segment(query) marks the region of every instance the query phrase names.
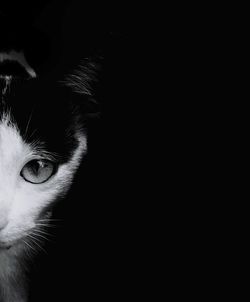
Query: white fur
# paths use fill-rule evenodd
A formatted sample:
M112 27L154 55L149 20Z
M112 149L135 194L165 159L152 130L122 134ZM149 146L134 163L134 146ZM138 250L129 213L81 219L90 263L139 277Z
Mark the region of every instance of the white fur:
M0 121L0 292L5 287L6 291L18 296L8 280L12 279L19 275L18 265L17 264L24 251L26 236L32 229L36 227L36 220L44 208L53 201L60 195L66 193L71 183L75 172L80 163L80 160L87 147L86 138L82 133L76 136L79 141L79 145L70 161L60 166L56 174L51 177L47 182L40 184L34 184L27 182L21 177L20 173L25 164L31 160L39 158L40 153L23 140L16 126L12 123L9 115L5 115ZM13 299L6 294L8 301L13 301L17 302L16 298ZM12 245L11 249L5 249L4 247ZM26 301L19 297L19 302Z

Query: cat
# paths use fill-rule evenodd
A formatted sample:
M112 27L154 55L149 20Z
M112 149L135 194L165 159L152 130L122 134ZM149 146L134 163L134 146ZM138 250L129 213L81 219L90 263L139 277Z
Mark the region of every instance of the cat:
M87 133L85 127L85 117L83 113L83 100L91 99L91 92L90 83L94 77L93 64L86 60L75 73L54 82L48 77L39 76L33 68L29 65L24 53L14 49L0 52L0 302L27 302L29 295L28 285L26 281L27 265L29 258L34 256L37 252L35 237L43 237L43 228L49 221L54 205L65 197L72 184L75 175L87 150Z

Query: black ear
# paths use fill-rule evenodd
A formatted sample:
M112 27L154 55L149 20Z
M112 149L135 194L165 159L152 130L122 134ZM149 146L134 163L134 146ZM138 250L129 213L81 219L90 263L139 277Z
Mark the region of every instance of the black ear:
M24 65L28 65L39 74L44 68L51 55L51 47L52 41L48 35L38 28L32 25L32 19L33 15L23 11L23 8L18 12L16 8L11 10L0 11L0 30L1 34L0 49L0 53L2 53L2 57L0 60L3 63L0 69L0 72L5 73L13 73L16 77L27 78L30 76L25 75L23 70L20 69L20 67L27 70ZM8 60L13 62L10 65ZM23 64L25 60L27 64ZM30 12L33 13L32 9ZM15 63L15 67L14 65L13 60ZM2 10L1 6L0 10Z
M89 118L98 117L101 113L99 93L100 91L100 83L99 81L101 77L102 69L101 65L100 60L94 59L83 59L77 69L72 72L66 76L62 83L72 91L72 102L80 108L81 112L84 117Z

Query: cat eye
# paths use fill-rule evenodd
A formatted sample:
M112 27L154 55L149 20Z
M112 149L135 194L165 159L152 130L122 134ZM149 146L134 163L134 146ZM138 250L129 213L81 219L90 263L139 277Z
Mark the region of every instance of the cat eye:
M20 174L26 181L35 184L40 184L45 182L48 181L51 176L55 173L56 165L52 162L48 160L38 159L40 160L33 160L27 163L23 168Z

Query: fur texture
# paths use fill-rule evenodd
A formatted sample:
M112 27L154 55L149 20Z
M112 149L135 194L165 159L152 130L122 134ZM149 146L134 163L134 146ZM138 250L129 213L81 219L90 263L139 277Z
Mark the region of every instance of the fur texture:
M48 222L50 213L55 202L63 198L69 189L82 158L87 150L87 139L81 107L74 99L71 87L76 92L81 94L82 98L91 96L89 82L94 78L90 67L81 66L80 71L68 77L64 84L57 82L52 83L43 79L19 80L13 80L7 92L5 89L0 101L0 302L28 302L28 294L25 275L27 264L27 259L33 255L41 247L36 239L42 236L42 227ZM25 166L33 161L47 161L55 166L55 170L51 176L42 183L33 183L26 180L22 173ZM5 87L3 75L0 84Z

